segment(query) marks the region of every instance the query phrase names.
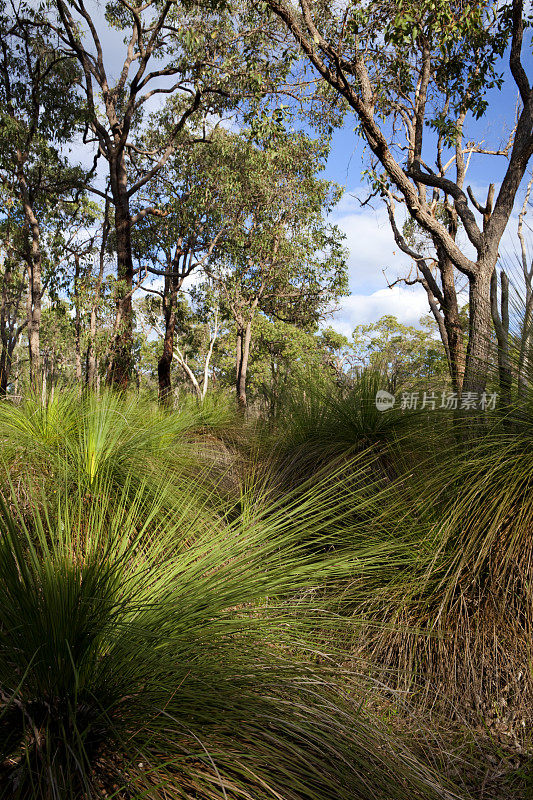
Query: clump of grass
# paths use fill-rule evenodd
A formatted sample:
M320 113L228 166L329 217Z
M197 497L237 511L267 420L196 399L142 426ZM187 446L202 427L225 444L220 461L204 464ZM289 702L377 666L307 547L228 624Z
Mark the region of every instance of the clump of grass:
M96 501L101 486L107 487L111 483L120 491L127 477L133 491L142 482L145 491L157 493L164 487L170 505L182 486L190 486L188 497L202 504L206 498L214 495L214 486L227 493L223 480L231 467L231 457L226 450L226 463L219 463L216 439L231 428L233 421L227 407L186 403L174 413L165 412L149 399L131 394L124 396L106 390L97 396L89 391L80 398L76 392L63 390L44 400L30 394L19 406L6 401L0 403L0 454L14 482L20 485L19 501L23 498L25 476L31 471L34 483L41 483L50 499L59 476L70 481L72 491L82 489ZM26 497L29 506L33 499Z
M368 460L372 462L372 471L387 479L398 474L401 464L418 445L417 436L424 427L425 415L413 412L404 412L396 406L386 411L380 411L376 405L376 395L384 385L384 377L377 371L365 370L349 388L320 380L311 380L298 390L286 395L272 429L266 436L263 450L268 456L271 466L275 464L285 483L291 484L307 478L320 471L350 460L357 454L366 452Z
M381 541L384 549L384 565L379 586L364 579L351 585L353 609L375 621L360 632L357 647L370 655L376 668L395 669L403 686L411 689L423 705L444 699L462 718L487 727L491 733L519 750L529 746L533 682L530 665L533 625L531 588L533 584L533 505L530 425L523 419L520 427L487 423L475 440L440 448L440 459L421 457L419 469L406 472L390 485L362 486L353 496L363 522L355 524L370 540ZM427 449L433 453L435 441Z
M222 532L207 529L200 518L190 546L176 546L183 539L182 520L166 507L163 497L125 484L118 497L114 481L100 487L100 503L87 505L85 492L71 493L68 471L52 504L42 495L28 518L2 504L0 547L0 783L4 796L24 800L82 800L105 797L165 799L172 798L276 800L360 799L403 800L452 796L437 778L363 711L359 685L348 674L339 682L338 665L323 647L324 631L336 629L338 618L318 603L315 589L327 580L353 572L357 562L350 552L330 549L336 535L322 510L330 497L325 486L316 487L291 510L263 512L256 510L252 496L242 498L242 514ZM308 553L299 542L311 533L324 544L321 555Z

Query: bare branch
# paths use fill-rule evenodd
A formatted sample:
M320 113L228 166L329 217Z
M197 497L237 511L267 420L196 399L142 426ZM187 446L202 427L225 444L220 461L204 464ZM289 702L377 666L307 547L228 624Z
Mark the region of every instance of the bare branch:
M396 243L405 254L412 258L415 263L422 273L433 294L438 300L439 303L444 304L444 299L442 293L427 263L426 259L415 251L409 246L397 227L394 212L394 206L390 196L386 196L385 201L390 223Z
M151 206L143 209L136 214L131 218L131 224L133 225L146 216L149 215L157 217L164 217L168 216L168 212L164 211L153 206Z
M169 138L169 142L163 154L154 167L150 170L130 187L127 193L128 197L130 197L155 176L169 159L175 149L175 142L178 135L184 127L189 117L199 108L202 96L202 92L197 89L192 104L187 108L174 128Z
M523 0L513 0L512 9L512 14L513 28L511 49L509 62L512 75L518 88L524 107L530 100L531 90L527 76L521 61L521 54L524 30L523 9Z

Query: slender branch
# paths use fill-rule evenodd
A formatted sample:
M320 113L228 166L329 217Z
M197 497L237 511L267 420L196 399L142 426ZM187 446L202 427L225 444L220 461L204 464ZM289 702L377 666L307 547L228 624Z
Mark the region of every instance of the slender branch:
M513 0L512 9L512 27L513 31L510 58L509 62L512 75L519 90L522 102L525 106L530 98L531 90L528 78L521 61L521 55L524 29L523 10L523 0Z

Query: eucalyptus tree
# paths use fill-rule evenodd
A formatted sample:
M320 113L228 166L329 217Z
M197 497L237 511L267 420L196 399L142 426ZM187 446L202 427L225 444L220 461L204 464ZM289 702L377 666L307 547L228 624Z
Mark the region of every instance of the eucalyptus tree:
M107 200L103 208L96 217L97 224L95 233L94 229L87 231L81 244L86 256L90 256L89 260L84 259L83 268L80 272L80 259L75 257L75 267L72 288L77 317L85 315L87 319L85 362L85 385L93 390L97 386L98 374L98 340L105 337L105 327L102 323L111 311L109 304L111 300L109 283L105 277L112 267L111 263L113 254L108 247L111 224L110 219L110 205ZM81 308L83 313L77 310Z
M0 342L1 346L0 357L0 397L6 395L11 376L13 355L28 322L24 303L27 287L24 271L24 262L20 254L24 248L24 234L22 220L22 212L8 192L1 190L0 195L4 209L3 218L0 223L0 256L1 260L0 275Z
M394 393L401 387L414 386L422 383L430 388L435 389L435 382L443 388L446 384L447 368L444 349L435 337L435 325L432 317L421 318L421 327L414 327L400 323L397 318L391 315L384 315L377 322L355 326L352 336L352 347L356 362L360 367L378 370L387 380L388 390Z
M165 385L162 393L160 378L161 354L156 358L154 371L157 375L160 401L166 406L170 406L175 389L184 384L193 392L197 399L203 402L207 394L213 372L213 360L215 347L223 330L223 325L217 300L213 293L206 292L205 302L199 305L191 305L183 292L177 297L173 313L172 327L173 332L168 374L169 388ZM166 330L161 327L161 301L152 294L148 294L138 306L137 328L141 329L144 340L145 350L152 356L154 344L159 351L159 341L153 342L152 334L156 334L159 340L163 340L166 355L168 338ZM172 376L172 369L175 365L177 369Z
M424 259L411 252L435 297L447 311L447 333L451 340L459 338L459 326L454 309L453 270L457 270L468 278L470 319L464 383L465 390L483 389L491 335L490 287L501 239L512 212L514 201L533 150L533 92L523 59L524 39L530 22L522 0L503 3L481 0L451 2L444 0L380 0L371 3L349 2L333 8L326 2L267 0L259 5L262 14L268 7L292 35L304 63L320 78L319 95L336 107L354 112L372 157L369 172L374 191L388 199L392 221L392 201L401 202L411 217L431 236L437 253L435 264L441 276L439 285ZM491 110L488 90L502 86L502 77L496 69L508 47L510 79L519 93L519 104L508 143L494 147L466 140L466 119L487 117ZM482 153L507 157L499 187L489 183L486 200L480 201L464 183L468 159ZM469 242L462 247L455 233L460 222ZM438 203L443 202L449 213L446 221L434 213Z
M176 316L179 294L187 280L210 262L215 252L220 253L226 246L238 224L242 222L256 198L250 197L250 187L247 183L247 152L250 143L246 136L233 134L221 127L210 132L208 142L203 146L172 154L163 170L152 180L145 194L150 203L156 207L165 209L163 218L145 217L136 228L133 238L134 262L138 262L142 271L152 281L143 285L144 290L160 297L163 322L161 333L163 345L158 364L159 399L164 403L171 398L171 370L173 358L178 358L186 372L187 367L175 342ZM152 146L154 140L165 136L164 118L152 134L147 137L147 145ZM197 381L195 389L202 394ZM193 375L188 378L194 383Z
M270 318L276 318L305 327L313 324L330 309L334 300L347 290L345 250L342 243L343 235L339 229L326 221L327 215L341 196L341 187L317 176L325 156L324 143L300 133L287 133L277 128L260 144L250 144L245 152L246 161L239 175L239 197L245 208L238 223L222 245L215 248L214 256L206 266L206 271L220 293L222 307L236 325L235 386L239 407L244 409L247 403L246 382L254 319L259 309Z
M234 108L246 93L257 94L263 79L275 82L276 70L270 67L263 26L249 27L247 4L230 6L209 0L181 4L171 1L147 0L143 3L112 0L105 5L106 37L100 29L101 7L92 8L82 0L54 0L59 19L49 22L57 32L66 51L75 55L81 67L83 92L86 104L87 126L84 141L96 147L95 163L101 158L105 160L109 181L109 193L93 183L92 190L106 199L114 210L118 282L116 338L110 373L110 380L121 387L127 385L132 365L133 310L132 302L135 280L131 238L133 226L148 215L163 217L164 210L144 202L140 193L166 165L173 154L197 143L196 138L188 135L188 125L198 123L208 115L220 115ZM146 114L167 97L165 134L150 150L144 149L140 141L145 130ZM112 77L118 60L121 64L115 81ZM115 39L110 41L109 30L116 31Z
M38 382L40 370L40 327L45 263L44 238L54 238L59 213L76 206L83 179L81 171L68 165L60 149L71 137L81 118L74 87L79 77L75 62L58 50L56 38L44 24L42 14L28 5L12 1L0 7L0 181L22 211L24 234L21 242L28 278L27 307L27 324L31 378L34 383Z
M75 350L75 380L80 388L83 380L83 369L82 340L87 337L86 372L86 383L92 387L94 383L94 375L88 376L94 349L94 344L97 306L100 302L100 291L103 278L102 248L106 247L108 228L108 220L105 210L102 217L98 204L83 197L68 227L64 231L64 241L62 245L64 267L62 271L64 282L61 288L68 291L74 312ZM89 316L89 329L85 338L83 324L85 316ZM98 277L94 278L95 262L98 262ZM57 285L54 293L57 300Z
M73 384L77 378L76 318L71 316L68 301L57 297L52 300L47 297L43 305L41 333L42 385L42 396L53 399L57 384Z
M282 407L284 398L293 393L304 394L308 388L319 383L329 387L335 384L345 384L348 380L346 373L350 356L349 340L329 327L321 330L304 328L276 319L267 319L264 314L258 313L255 325L254 347L250 355L249 384L249 392L266 403L270 415L274 417Z

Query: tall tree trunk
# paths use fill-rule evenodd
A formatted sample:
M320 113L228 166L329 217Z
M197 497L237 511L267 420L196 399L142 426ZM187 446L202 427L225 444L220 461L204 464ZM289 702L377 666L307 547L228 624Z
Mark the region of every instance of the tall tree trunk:
M242 356L243 334L244 332L242 323L238 322L237 324L236 343L236 392L238 398L238 394L240 382L240 377L242 365Z
M250 350L253 316L251 316L244 328L240 332L240 361L237 373L237 382L236 386L237 396L237 404L239 409L243 411L247 408L247 388L246 386L248 365Z
M210 339L209 346L205 361L203 375L203 379L201 393L201 400L203 401L207 393L209 380L209 371L210 363L214 347L218 334L219 327L218 324L218 306L215 311L213 330L212 334L210 334Z
M47 388L47 373L48 365L47 356L45 355L44 363L42 371L41 392L41 402L44 406L46 402Z
M110 207L109 200L106 200L99 255L99 270L90 312L89 333L89 339L87 351L87 366L86 381L89 388L94 389L97 371L97 361L95 344L96 336L97 314L100 298L101 289L103 281L105 265L105 256L107 241L110 229L110 224L109 217Z
M491 279L491 312L498 345L498 369L502 408L509 410L511 401L512 379L512 372L509 343L509 283L506 273L502 270L500 274L501 286L501 292L500 313L498 309L498 282L496 270L494 270Z
M394 208L391 195L389 192L386 202L389 217L395 240L401 250L412 258L422 274L422 279L416 278L415 282L421 282L427 294L431 311L435 319L446 354L449 371L454 391L461 394L465 368L465 351L455 284L454 267L444 248L436 237L432 237L437 256L437 265L441 282L440 287L425 259L410 246L398 229L394 215ZM450 206L448 228L450 236L455 240L458 228L456 210ZM408 279L406 284L413 284Z
M165 323L165 327L162 352L158 364L158 379L159 399L162 404L166 405L170 404L172 395L171 368L173 358L175 326L176 322L175 307L177 292L174 286L169 294L165 293L163 300L163 310Z
M53 401L54 397L55 385L55 357L53 349L52 351L50 361L50 401Z
M130 380L133 364L133 310L132 299L134 274L131 241L131 232L132 224L127 191L127 176L123 154L114 166L115 174L113 184L113 192L115 208L115 227L117 254L117 278L116 325L111 357L110 368L108 372L108 382L119 389L127 389Z
M74 322L75 328L75 372L77 385L81 390L82 376L81 341L81 317L79 291L79 257L76 253L75 256L74 296L75 314L75 318Z
M30 381L34 387L38 387L40 382L41 370L40 343L41 306L42 294L42 262L40 246L40 229L30 207L25 209L31 233L31 245L28 260L28 339L30 366Z
M0 397L5 397L7 393L7 386L8 386L12 362L12 351L10 354L8 347L8 343L3 343L2 350L0 357Z
M172 394L171 369L174 352L174 344L176 321L176 316L175 312L178 293L182 287L184 278L180 268L180 259L183 255L181 248L177 248L174 258L168 262L164 281L163 302L163 312L165 327L162 352L158 364L158 385L159 401L164 405L170 405Z
M18 340L18 336L13 336L8 342L7 347L3 350L0 362L0 396L4 398L7 394L7 389L11 376L13 361L13 354Z
M2 321L1 339L2 337L2 351L0 357L0 397L5 397L7 394L7 389L11 376L13 360L13 354L25 325L24 323L15 327L15 322L8 323L7 319ZM18 362L18 353L17 355L17 364Z
M88 387L92 389L95 387L96 369L96 358L95 345L96 329L97 315L96 306L91 307L89 330L89 340L87 352L86 382Z
M247 406L247 388L246 386L248 365L250 350L253 320L258 306L261 294L257 294L247 311L248 320L245 324L245 315L236 315L237 330L236 351L236 387L237 405L238 409L244 412Z
M20 360L19 351L17 351L16 359L15 364L16 374L15 372L14 390L14 394L17 398L18 394L19 384L20 373L19 364Z
M489 361L492 327L490 299L490 284L494 265L481 264L478 274L469 281L469 334L464 381L463 387L464 391L482 393L485 389L489 367Z
M453 389L460 394L462 390L465 368L465 350L456 291L453 265L449 259L444 258L442 263L439 263L441 275L442 291L444 300L443 309L444 324L446 329L450 371Z
M178 348L177 356L177 360L192 385L198 399L203 400L202 390L195 375L187 363L185 359L181 353Z
M30 239L26 255L28 279L28 293L27 310L28 340L30 367L30 381L35 390L39 389L41 371L40 342L41 307L42 293L42 258L41 249L40 226L33 207L33 202L24 171L25 159L22 153L17 150L17 159L16 173L22 201L25 221Z
M175 312L172 316L172 332L169 337L168 325L163 336L164 340L164 346L163 355L159 363L158 368L160 366L168 347L172 345L172 351L170 354L170 359L166 358L165 365L170 370L171 360L175 355L177 363L181 366L192 386L198 399L203 402L207 392L209 380L209 368L214 346L218 335L218 309L215 315L214 326L205 360L201 385L194 373L187 363L184 355L180 349L178 344L174 344L175 322ZM164 403L168 403L170 398L168 394L161 393L161 382L160 384L160 400ZM181 278L176 288L176 294L182 284ZM173 303L175 307L175 295ZM170 371L169 373L169 383L170 381Z
M238 408L242 408L240 400L241 377L243 356L243 351L244 329L242 325L238 323L236 338L236 395ZM244 398L246 404L246 395Z
M9 346L11 343L11 339L8 328L8 300L12 274L12 261L8 253L5 259L3 281L0 308L0 334L2 345L2 350L0 356L0 396L4 397L6 395L9 376L11 369L11 360L12 350L9 354Z

